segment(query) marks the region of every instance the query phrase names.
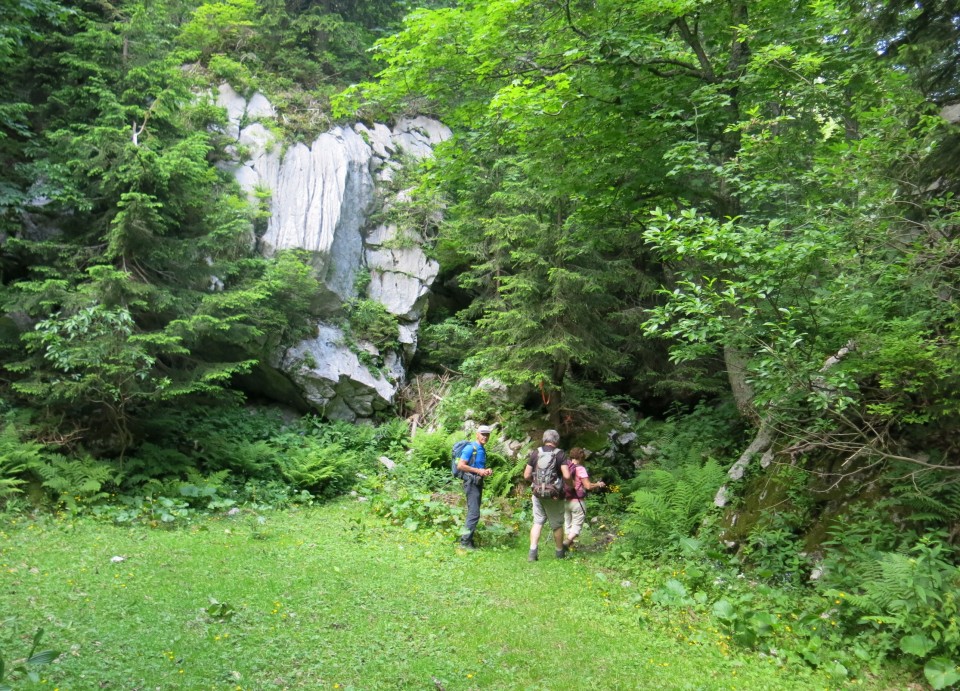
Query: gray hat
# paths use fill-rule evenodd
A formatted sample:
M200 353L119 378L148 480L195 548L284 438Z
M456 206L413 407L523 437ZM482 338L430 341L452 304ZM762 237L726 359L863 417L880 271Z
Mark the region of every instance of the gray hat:
M492 432L492 428L487 425L480 425L477 429L477 433L483 435L488 435Z

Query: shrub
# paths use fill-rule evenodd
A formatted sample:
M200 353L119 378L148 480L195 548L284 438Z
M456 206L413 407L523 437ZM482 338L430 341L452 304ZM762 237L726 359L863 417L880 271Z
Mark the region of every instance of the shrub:
M442 430L436 431L420 431L410 441L410 461L418 468L449 469L451 460L453 443L458 439L466 437L466 433L459 433L453 436Z
M20 485L24 484L22 476L30 465L38 462L42 456L42 446L32 442L21 442L14 423L7 423L0 432L0 500L6 499L17 493L21 492Z
M712 500L725 475L723 470L713 458L702 465L692 463L670 470L658 467L645 469L640 472L632 484L634 490L630 496L629 515L623 524L624 542L632 547L637 553L646 555L678 550L682 539L692 536L700 523L712 507Z
M946 533L936 533L923 536L905 551L878 553L873 559L864 559L858 564L859 583L852 588L840 590L829 586L829 582L822 584L823 592L833 604L834 618L843 622L847 631L874 655L888 655L903 652L928 663L938 658L951 660L952 667L960 657L960 597L960 568L954 565L957 555L954 549L948 546Z

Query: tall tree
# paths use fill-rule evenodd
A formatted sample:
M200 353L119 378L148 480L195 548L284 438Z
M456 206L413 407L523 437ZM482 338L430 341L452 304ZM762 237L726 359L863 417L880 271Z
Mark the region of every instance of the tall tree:
M83 429L82 438L104 453L121 453L137 441L136 420L173 397L224 394L233 374L244 371L281 342L305 332L310 293L317 286L304 263L287 256L268 262L253 255L251 208L229 176L214 165L223 155L216 129L223 124L222 113L200 94L207 86L188 70L174 47L181 24L179 3L129 3L80 9L56 26L45 25L44 50L12 66L14 74L36 85L29 114L30 126L42 136L15 163L34 182L16 212L22 218L20 229L5 242L4 253L15 269L7 275L3 293L6 311L23 315L25 352L8 358L5 369L16 374L12 389L46 412L49 424Z
M651 280L664 284L663 306L648 313L647 338L667 336L676 344L673 361L695 363L720 357L745 414L760 427L756 451L771 447L776 437L795 450L816 447L894 455L906 420L929 420L906 396L894 395L880 369L893 368L920 387L925 406L941 382L954 382L952 304L930 290L952 292L953 203L922 195L920 164L938 144L938 123L905 71L876 60L877 41L861 32L867 19L847 4L732 0L706 2L527 0L520 2L465 2L452 9L413 14L403 33L379 44L386 65L377 84L355 89L362 108L429 111L451 123L461 136L441 155L441 166L463 166L454 189L446 239L486 273L482 323L491 327L487 344L517 376L545 370L535 358L565 342L582 346L548 328L550 311L533 291L553 267L566 268L550 251L569 228L579 261L616 258L615 276L579 298L583 307L601 294L615 306L588 311L580 325L616 350L626 307L653 308L643 297ZM637 370L656 364L643 354L625 350ZM584 365L604 363L601 350L583 349ZM892 345L903 342L906 329L911 346L895 363ZM899 16L908 21L928 5L918 4ZM530 334L545 334L540 346Z

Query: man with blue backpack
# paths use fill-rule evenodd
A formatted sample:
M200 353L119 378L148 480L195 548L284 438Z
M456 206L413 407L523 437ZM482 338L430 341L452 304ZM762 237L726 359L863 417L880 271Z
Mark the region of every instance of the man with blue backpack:
M482 425L477 428L475 441L459 442L454 446L454 475L462 479L463 487L466 497L466 515L465 530L460 539L460 547L470 550L476 549L473 538L479 520L484 478L493 472L485 466L486 460L485 446L492 431L488 425Z

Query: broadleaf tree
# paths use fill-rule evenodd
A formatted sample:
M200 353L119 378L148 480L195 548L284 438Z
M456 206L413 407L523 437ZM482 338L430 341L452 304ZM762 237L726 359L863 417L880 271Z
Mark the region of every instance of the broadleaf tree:
M709 376L720 362L745 416L758 426L761 451L778 439L795 452L808 448L897 458L905 419L927 420L919 410L954 383L952 301L937 297L953 292L954 202L931 193L923 168L945 136L946 123L938 118L905 65L879 60L873 10L855 4L721 0L698 2L529 0L460 3L453 8L413 13L401 33L378 44L385 66L376 82L357 86L342 101L363 113L429 112L449 123L456 133L427 182L447 192L449 203L440 246L460 258L461 282L474 289L478 348L490 368L505 377L561 388L572 363L585 371L637 378L633 386L660 378L677 382L656 354L659 339L672 343L673 361ZM580 279L576 301L558 285L575 274ZM896 363L898 388L885 383L884 370ZM911 352L891 347L913 333ZM905 397L904 379L920 388ZM664 287L656 301L649 296L655 284Z

